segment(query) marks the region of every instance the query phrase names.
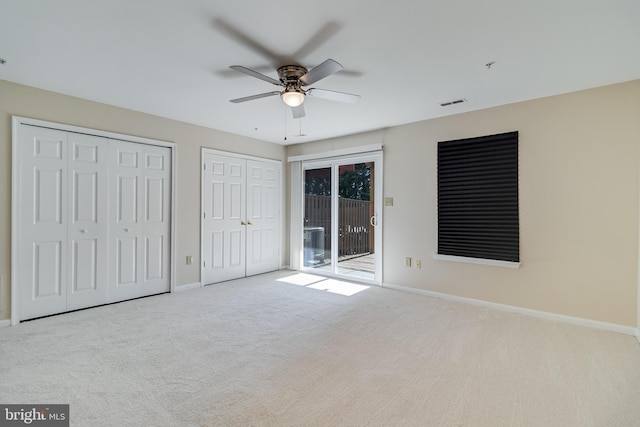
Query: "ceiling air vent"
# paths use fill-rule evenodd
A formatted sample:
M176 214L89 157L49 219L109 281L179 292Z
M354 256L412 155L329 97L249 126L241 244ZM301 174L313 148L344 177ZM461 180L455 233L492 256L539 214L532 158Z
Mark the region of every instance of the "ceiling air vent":
M452 105L466 102L466 99L462 98L462 99L455 100L441 103L440 104L441 107L444 107Z

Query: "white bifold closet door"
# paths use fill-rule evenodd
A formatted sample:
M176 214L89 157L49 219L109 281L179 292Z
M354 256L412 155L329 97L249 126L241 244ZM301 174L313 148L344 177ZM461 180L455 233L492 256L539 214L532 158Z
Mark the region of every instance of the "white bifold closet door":
M107 138L22 124L20 128L18 143L19 215L17 237L17 255L20 314L22 320L168 291L170 287L169 270L170 149L111 140Z
M106 299L107 281L107 166L108 140L104 138L37 127L22 125L20 131L20 168L21 190L19 195L21 208L20 229L18 245L19 275L21 279L21 318L27 319L103 303Z
M202 284L209 284L276 270L280 268L280 163L225 155L203 149L202 210Z
M113 276L110 282L109 297L110 301L119 301L169 291L170 225L170 148L120 141L111 141L111 157L110 198L112 211L110 228L113 242L110 248L111 272Z

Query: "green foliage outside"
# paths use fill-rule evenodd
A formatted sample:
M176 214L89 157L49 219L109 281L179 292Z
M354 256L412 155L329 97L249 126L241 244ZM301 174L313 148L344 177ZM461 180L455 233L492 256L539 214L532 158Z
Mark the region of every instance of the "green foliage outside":
M343 198L357 200L370 201L371 169L364 163L355 164L355 170L343 170L339 177L339 196ZM331 181L328 174L325 176L307 176L305 180L305 194L328 196L331 194Z

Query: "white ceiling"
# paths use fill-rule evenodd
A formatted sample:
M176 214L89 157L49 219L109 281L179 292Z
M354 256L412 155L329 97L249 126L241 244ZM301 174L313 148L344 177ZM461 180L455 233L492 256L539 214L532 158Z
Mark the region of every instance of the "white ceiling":
M283 0L0 0L0 57L8 61L0 67L0 79L282 144L298 143L367 131L447 115L640 78L640 0L366 0L326 0L314 2ZM313 85L320 88L362 95L358 105L344 104L316 98L305 100L306 117L295 121L278 96L234 105L228 100L278 89L270 84L229 69L229 65L243 65L275 78L277 65L298 64L311 68L330 58L342 63L344 70ZM469 102L442 108L441 102L464 98ZM484 64L495 62L489 70Z

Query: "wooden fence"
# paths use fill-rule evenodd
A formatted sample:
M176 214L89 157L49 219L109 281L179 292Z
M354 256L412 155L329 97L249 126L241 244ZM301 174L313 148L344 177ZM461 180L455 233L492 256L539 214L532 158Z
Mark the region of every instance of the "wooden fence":
M367 201L339 198L339 239L338 244L339 252L338 256L342 257L367 254L372 252L370 235L373 231L370 222L370 202ZM324 227L324 249L328 254L331 249L331 196L305 195L305 227Z

